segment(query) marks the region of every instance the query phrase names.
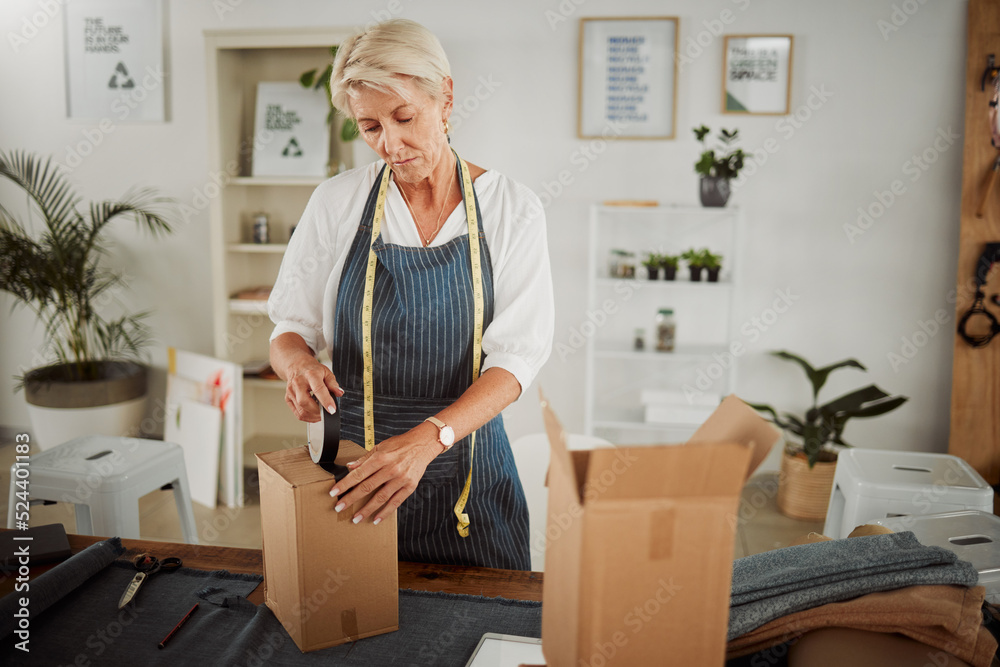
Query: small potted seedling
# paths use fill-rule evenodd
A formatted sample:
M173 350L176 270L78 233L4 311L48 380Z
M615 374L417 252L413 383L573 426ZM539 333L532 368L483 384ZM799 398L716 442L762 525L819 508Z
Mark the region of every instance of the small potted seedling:
M691 282L700 282L703 265L701 252L693 248L685 251L681 254L681 258L685 261L688 267Z
M670 281L675 280L680 257L676 255L667 255L659 255L659 266L663 271L664 279Z
M707 249L701 250L701 261L707 275L707 282L718 282L721 266L722 256L711 252Z
M657 280L659 277L659 271L661 264L661 256L655 253L647 253L647 258L641 262L646 269L649 280Z

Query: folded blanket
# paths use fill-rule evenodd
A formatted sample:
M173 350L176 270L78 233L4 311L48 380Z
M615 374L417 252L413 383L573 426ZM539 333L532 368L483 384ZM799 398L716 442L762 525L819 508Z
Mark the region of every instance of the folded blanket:
M824 627L840 627L887 633L899 633L954 656L977 667L988 667L997 648L997 642L982 624L981 609L985 593L984 587L934 586L913 586L892 591L868 594L845 602L831 603L782 617L730 641L727 648L727 658L732 658L755 653L796 639L807 632Z
M920 544L911 531L806 544L762 553L736 560L734 564L728 638L732 640L779 617L830 603L843 601L869 593L892 590L915 585L945 584L976 586L979 574L970 563L959 560L954 552L938 547L927 547Z

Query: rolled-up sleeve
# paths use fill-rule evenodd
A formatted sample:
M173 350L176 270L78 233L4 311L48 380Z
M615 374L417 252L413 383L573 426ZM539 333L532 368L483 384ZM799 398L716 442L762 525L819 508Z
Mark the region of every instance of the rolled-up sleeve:
M271 336L271 340L285 333L297 333L316 354L328 346L324 336L324 298L336 255L328 231L326 210L322 202L322 188L318 188L313 194L289 242L275 283L268 301L268 313L275 326Z
M484 362L483 371L496 366L512 373L520 384L522 393L531 384L551 353L554 324L554 301L544 211L537 196L526 187L515 183L500 201L502 222L498 244L491 248L494 272L495 316L484 332L483 341Z

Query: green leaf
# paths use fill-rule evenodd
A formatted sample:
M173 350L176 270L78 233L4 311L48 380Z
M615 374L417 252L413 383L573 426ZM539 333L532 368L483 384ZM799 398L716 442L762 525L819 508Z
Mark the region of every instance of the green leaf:
M357 124L354 119L348 118L344 122L341 128L341 139L345 142L350 142L359 137L360 132Z
M908 400L908 397L901 396L897 396L868 405L848 415L855 418L868 418L885 414L899 407Z
M707 126L703 125L697 128L693 128L693 131L698 141L703 141L705 136L711 131Z
M316 75L317 69L313 69L309 70L300 75L299 81L302 86L306 88L312 88L316 80Z
M327 65L323 72L318 78L313 88L318 89L321 87L326 87L329 96L330 90L330 84L332 73L332 63Z
M712 170L715 165L715 156L714 151L709 150L702 153L699 161L695 165L696 172L705 176L713 176Z
M860 410L867 404L882 400L890 396L873 384L845 394L823 405L818 408L819 413L830 418L839 414L853 415L856 411Z

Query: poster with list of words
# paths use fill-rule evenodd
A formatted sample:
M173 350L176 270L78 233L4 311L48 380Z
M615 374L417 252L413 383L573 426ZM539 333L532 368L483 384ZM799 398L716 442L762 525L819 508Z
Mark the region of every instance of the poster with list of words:
M165 120L165 81L163 51L163 0L67 0L65 6L66 41L67 117L78 120L109 120L115 122L161 122Z
M580 86L578 131L579 137L672 139L675 131L676 61L678 19L674 18L650 18L646 19L585 19L581 20L580 51Z

